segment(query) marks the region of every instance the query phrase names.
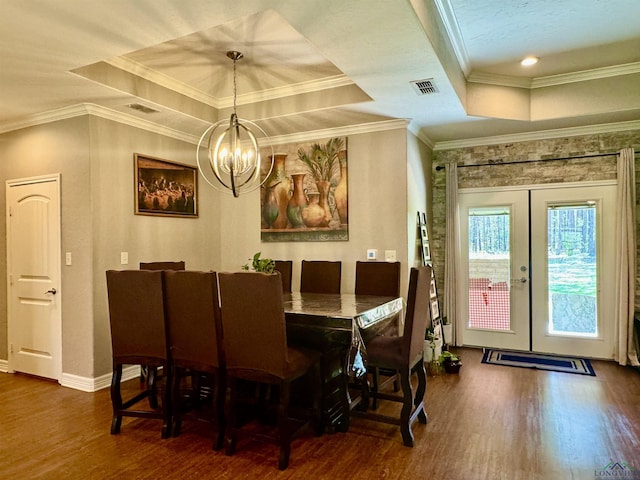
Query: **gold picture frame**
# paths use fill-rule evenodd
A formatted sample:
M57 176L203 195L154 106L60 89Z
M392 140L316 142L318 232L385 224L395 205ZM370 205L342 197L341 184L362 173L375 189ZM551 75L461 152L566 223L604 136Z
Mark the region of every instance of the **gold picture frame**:
M135 153L134 157L135 187L135 206L134 211L136 215L146 215L172 217L182 217L193 218L198 217L198 173L196 168L192 166Z

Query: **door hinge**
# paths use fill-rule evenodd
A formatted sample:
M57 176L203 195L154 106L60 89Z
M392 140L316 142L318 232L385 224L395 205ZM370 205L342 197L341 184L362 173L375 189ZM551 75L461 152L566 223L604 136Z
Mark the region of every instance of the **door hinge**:
M12 216L12 206L9 206L9 216Z
M14 353L13 344L14 343L10 343L10 353L12 354Z

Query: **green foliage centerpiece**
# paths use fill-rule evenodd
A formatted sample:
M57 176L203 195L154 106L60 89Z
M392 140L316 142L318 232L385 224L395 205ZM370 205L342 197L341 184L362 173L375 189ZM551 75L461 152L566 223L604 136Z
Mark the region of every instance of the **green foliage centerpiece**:
M269 258L260 258L262 252L256 252L251 260L252 262L251 268L256 272L271 274L275 271L275 261ZM240 268L247 271L250 270L250 266L247 263Z

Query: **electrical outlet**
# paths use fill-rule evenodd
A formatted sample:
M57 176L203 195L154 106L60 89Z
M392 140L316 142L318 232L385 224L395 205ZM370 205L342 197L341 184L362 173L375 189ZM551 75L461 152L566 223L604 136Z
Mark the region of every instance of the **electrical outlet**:
M121 257L120 261L122 265L127 265L129 262L128 256L128 252L121 252Z
M385 250L384 255L385 253L385 261L388 262L393 262L397 261L397 257L396 250Z
M68 266L72 265L72 256L71 252L66 252L65 255L65 262L66 266Z

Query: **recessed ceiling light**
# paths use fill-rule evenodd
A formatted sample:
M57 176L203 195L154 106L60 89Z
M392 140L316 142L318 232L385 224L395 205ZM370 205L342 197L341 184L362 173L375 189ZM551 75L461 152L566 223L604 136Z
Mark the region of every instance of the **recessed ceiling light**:
M539 59L538 57L530 56L528 56L521 61L521 65L524 66L531 66L537 63Z

